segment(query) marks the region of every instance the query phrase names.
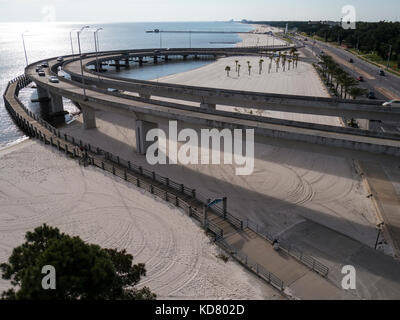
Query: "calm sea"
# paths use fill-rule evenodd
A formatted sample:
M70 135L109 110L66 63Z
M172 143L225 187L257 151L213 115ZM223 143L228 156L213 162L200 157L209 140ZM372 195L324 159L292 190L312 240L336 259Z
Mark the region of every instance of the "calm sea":
M146 30L152 30L157 29L174 31L178 30L207 31L236 31L241 32L250 31L252 27L244 24L227 22L187 22L183 23L131 23L97 24L90 26L104 28L99 34L100 50L134 49L145 48L159 48L161 44L163 48L184 47L229 47L240 41L238 34L168 34L146 33ZM75 28L79 28L84 24L12 23L0 23L0 91L3 92L9 80L23 73L25 65L25 59L21 34L25 33L25 40L29 63L48 57L71 54L70 31ZM135 74L128 74L139 79L151 79L196 68L206 63L205 61L192 61L185 63L175 63L148 68L143 68ZM15 125L5 109L2 97L0 103L0 149L19 142L27 138ZM82 52L94 51L94 42L93 31L89 29L83 32L81 38ZM73 44L75 52L77 51L76 33L73 33ZM30 96L23 96L24 100L30 101Z

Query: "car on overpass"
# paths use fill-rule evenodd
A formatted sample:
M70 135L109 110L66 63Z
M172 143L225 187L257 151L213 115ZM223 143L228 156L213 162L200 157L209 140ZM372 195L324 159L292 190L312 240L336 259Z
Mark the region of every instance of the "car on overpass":
M363 76L360 76L356 79L360 82L364 82L364 80Z
M376 99L376 97L375 92L371 91L367 93L367 98L369 99L373 99L371 100Z
M54 83L59 83L59 79L55 76L50 76L49 78L49 82Z
M400 100L393 100L383 103L383 106L387 107L391 106L400 107Z
M380 69L379 72L380 77L381 76L385 76L385 74L384 70Z

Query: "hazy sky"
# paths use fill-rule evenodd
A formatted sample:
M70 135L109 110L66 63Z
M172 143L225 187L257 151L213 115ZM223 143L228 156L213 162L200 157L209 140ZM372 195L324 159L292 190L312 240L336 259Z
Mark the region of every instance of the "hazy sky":
M400 0L328 0L233 0L113 0L109 1L103 0L0 0L0 22L44 21L73 22L93 21L102 22L189 21L216 21L233 19L238 20L244 19L253 20L338 20L342 17L341 8L345 5L353 5L357 11L357 20L371 21L386 20L398 21L400 17Z

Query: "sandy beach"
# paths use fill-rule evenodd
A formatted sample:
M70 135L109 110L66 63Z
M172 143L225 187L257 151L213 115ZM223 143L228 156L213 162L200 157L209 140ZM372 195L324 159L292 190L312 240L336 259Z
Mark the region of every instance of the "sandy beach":
M79 236L85 241L109 248L125 249L134 256L135 263L145 263L148 273L139 286L147 286L157 293L160 299L281 299L275 290L231 260L226 264L216 256L221 252L194 222L180 211L154 198L150 195L111 175L91 167L86 168L80 167L76 161L69 159L57 151L36 141L26 141L16 146L0 151L0 204L2 213L0 217L0 263L5 262L10 255L13 248L21 244L25 233L44 223L60 228L62 232ZM10 287L8 281L0 280L0 292Z

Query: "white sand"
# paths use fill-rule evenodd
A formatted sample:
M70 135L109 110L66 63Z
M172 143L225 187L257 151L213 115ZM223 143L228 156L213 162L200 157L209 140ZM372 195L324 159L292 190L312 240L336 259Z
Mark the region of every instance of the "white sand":
M86 241L110 248L125 249L134 256L135 263L146 263L148 274L141 284L148 286L163 299L274 299L281 298L269 286L239 266L236 262L230 261L226 264L217 257L219 250L192 220L176 209L133 187L129 184L98 169L79 167L77 162L67 158L54 149L42 145L35 141L28 141L0 152L0 263L5 262L10 255L13 248L21 244L25 233L44 223L54 226L71 235L77 235ZM8 281L0 280L0 292L9 287Z
M135 124L133 119L103 112L96 112L98 128L94 130L84 130L80 120L64 130L122 157L154 170L170 178L184 183L212 197L224 195L228 196L229 210L244 219L250 218L275 233L289 232L292 227L307 218L339 231L368 245L373 245L376 237L376 218L374 209L354 168L352 161L336 157L264 145L256 145L255 171L252 176L241 177L235 176L235 168L229 165L221 166L149 166L145 157L135 154ZM173 83L254 91L317 96L327 97L328 94L312 66L299 62L297 69L276 72L273 64L272 72L268 73L268 58L264 64L263 74L258 74L258 58L244 57L229 57L195 70L165 77L158 80ZM335 125L340 125L339 118L308 115L291 114L280 112L262 112L266 116ZM240 78L235 73L235 62L236 58L243 65ZM253 68L251 77L246 72L247 61L251 61ZM225 65L230 65L232 70L230 77L226 76Z

